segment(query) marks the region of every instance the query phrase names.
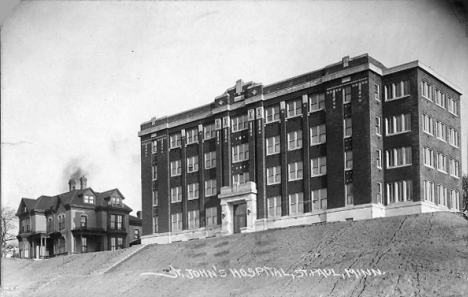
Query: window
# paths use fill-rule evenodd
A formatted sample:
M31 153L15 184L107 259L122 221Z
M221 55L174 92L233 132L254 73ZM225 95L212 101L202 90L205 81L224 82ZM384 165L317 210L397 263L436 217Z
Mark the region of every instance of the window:
M309 96L309 100L310 106L309 108L310 112L313 112L326 109L325 108L325 95L324 93L320 93L318 94L314 94Z
M446 132L446 125L444 123L437 121L436 124L437 129L436 132L437 138L438 138L443 141L446 141L447 137Z
M199 197L199 183L192 183L187 185L188 193L188 200L198 199Z
M459 178L459 174L460 170L459 161L458 161L454 159L450 159L450 174L455 177Z
M351 86L347 86L345 87L344 87L342 91L343 97L343 102L344 104L352 102L351 101Z
M211 208L206 208L205 212L206 220L206 227L216 226L217 224L217 207L209 207Z
M85 237L81 237L81 253L87 253L87 238Z
M296 116L302 115L301 99L297 100L295 100L293 101L287 102L286 106L287 108L287 116L288 118Z
M421 93L423 97L431 101L432 101L432 85L424 81L421 81Z
M344 119L344 136L345 138L353 136L352 135L352 120L351 118L348 118Z
M232 147L232 151L233 163L238 162L244 161L249 159L249 144L247 143L243 143L245 144L242 144Z
M301 161L299 162L297 162L288 164L288 169L289 173L288 178L289 181L298 180L303 178L303 162Z
M53 219L51 217L49 218L48 219L47 232L51 232L54 231L53 228Z
M291 194L289 196L289 214L292 215L299 214L304 212L303 205L303 193L301 192L293 194Z
M182 190L181 186L177 186L179 187L175 187L171 188L171 203L175 203L183 201L182 200Z
M65 215L59 215L58 218L59 226L59 230L61 230L65 229ZM29 221L28 219L27 226L27 231L29 231Z
M152 152L153 154L157 153L157 140L153 140L152 143Z
M353 167L353 152L351 151L346 151L345 154L345 170L351 170Z
M134 239L139 239L140 237L140 230L139 229L135 229L134 232Z
M274 196L276 197L271 197L267 198L268 216L268 218L280 217L282 216L281 201L281 196Z
M313 210L323 210L327 209L327 189L325 188L321 188L323 189L319 189L311 191L311 197Z
M117 237L117 249L123 249L124 247L123 242L123 238L119 237Z
M447 167L447 160L446 156L440 153L438 153L437 156L437 169L442 172L446 173L448 172Z
M123 216L121 215L117 215L116 218L117 218L117 222L116 229L119 230L123 230L122 221L123 223Z
M93 204L94 204L94 196L90 195L84 195L84 203Z
M187 171L188 173L197 172L198 170L198 156L194 156L192 157L188 157L187 160Z
M450 194L451 202L450 200L451 208L453 209L460 210L460 203L459 192L455 190L450 190Z
M111 248L112 252L114 250L116 250L116 239L115 237L111 237L110 239L111 243Z
M209 140L207 139L215 138L216 136L215 124L213 123L204 126L204 140Z
M275 137L270 137L266 139L267 151L267 155L270 155L280 153L280 136L273 136Z
M374 84L374 96L375 100L381 101L380 100L380 85L378 84Z
M376 197L376 201L378 204L382 204L382 183L378 182L377 185Z
M288 135L288 150L293 150L302 148L302 130L298 130L298 131L289 132Z
M232 177L233 181L233 185L236 185L243 184L249 181L249 172L243 172L245 173L237 174L233 175Z
M110 223L109 228L112 229L116 229L116 216L115 214L111 214L110 217Z
M157 171L158 173L157 168L158 170L157 165L153 165L155 166L152 166L152 178L153 180L157 180L158 176L157 173Z
M345 185L345 189L346 205L353 205L354 203L353 188L353 184L351 183Z
M198 141L198 128L194 128L194 129L187 130L186 132L187 144L197 143Z
M281 168L280 166L277 166L273 167L267 168L267 185L269 185L276 184L281 182Z
M423 131L431 135L434 135L434 122L433 118L425 114L423 114L422 117L422 121Z
M311 162L311 176L317 176L326 175L327 171L326 162L326 157L324 156L325 157L320 157L312 159Z
M460 143L459 132L455 129L451 127L449 129L449 142L452 146L459 147Z
M158 206L158 192L157 190L153 190L153 206Z
M121 200L121 198L119 197L111 197L110 200L110 204L115 207L120 207L122 205Z
M193 211L188 211L188 229L196 229L200 227L199 220L199 210L191 210Z
M445 187L441 185L437 185L438 199L439 204L444 206L447 207L448 207L448 202L447 191L446 187Z
M401 148L397 148L391 149L386 151L387 159L387 169L404 166L410 165L412 164L412 160L411 147L403 147Z
M459 115L459 101L449 97L448 100L448 111L453 114L457 116Z
M381 136L381 132L382 134L381 129L382 131L381 124L381 117L377 117L375 118L376 124L375 123L376 127L376 134L379 136Z
M386 118L386 135L388 136L407 132L411 131L411 115L409 114L400 114L402 115L398 115Z
M171 177L181 175L181 160L177 160L175 161L171 161L170 165L171 169Z
M379 149L377 149L376 152L376 162L377 168L382 168L382 151Z
M311 138L311 145L315 145L325 143L326 141L326 125L324 124L310 128Z
M279 121L280 119L280 117L279 106L271 106L273 107L268 107L265 109L266 117L266 123L270 123L272 122Z
M424 165L429 167L433 168L435 167L435 163L434 152L431 148L423 148L424 152Z
M385 100L388 101L402 98L409 95L409 81L401 81L397 83L393 83L385 86Z
M181 135L180 133L176 133L171 135L170 136L170 149L180 147L181 145Z
M446 109L446 97L445 93L442 92L436 88L435 91L435 103L439 106L445 109Z
M412 199L412 181L410 180L402 180L398 181L392 182L387 183L387 202L388 204L407 201L411 201Z
M217 194L217 190L216 179L213 179L205 181L205 195L206 197L211 196L213 196Z
M216 151L212 151L212 152L205 153L204 158L205 156L205 169L215 168L216 166Z
M434 196L434 183L431 181L429 181L425 180L424 183L424 198L426 201L433 202L435 201Z
M81 228L87 228L87 216L82 215L81 218L81 225L80 223Z
M172 229L171 231L173 232L182 231L182 213L176 213L171 215Z
M248 129L248 124L247 115L241 115L243 116L236 117L231 120L232 124L232 132L236 132Z
M158 216L153 216L153 233L158 233L159 231L159 229Z

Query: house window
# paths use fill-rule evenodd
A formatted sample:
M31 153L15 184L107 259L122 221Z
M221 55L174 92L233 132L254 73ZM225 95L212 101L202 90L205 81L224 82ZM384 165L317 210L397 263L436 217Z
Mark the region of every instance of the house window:
M249 148L248 143L243 143L245 144L242 144L232 147L232 153L233 163L244 161L249 159Z
M377 184L376 201L378 204L382 204L382 183L378 182Z
M94 204L94 196L90 195L84 195L84 203L93 204Z
M459 161L458 161L454 159L450 159L450 174L454 177L459 178L459 174L460 170Z
M58 216L59 224L59 230L61 230L65 229L65 215L60 215ZM28 230L29 232L29 221L27 226L28 228L27 232Z
M178 187L172 187L171 190L171 203L175 203L183 201L182 200L182 190L181 186L176 186Z
M380 85L378 84L374 84L374 99L380 101Z
M191 210L193 211L188 211L188 229L196 229L200 227L199 220L199 210Z
M54 231L53 228L53 220L50 216L50 218L48 218L48 222L47 231L50 232Z
M194 128L194 129L187 130L186 132L187 144L197 143L198 141L198 128Z
M182 231L182 213L176 213L171 215L172 228L172 232Z
M87 228L87 216L82 215L81 218L81 228Z
M459 116L459 101L449 97L448 100L448 111L453 114L457 116Z
M345 88L344 86L343 93L343 103L350 103L351 101L351 86L346 86Z
M217 224L217 207L209 207L211 208L206 208L205 212L206 220L206 227L210 227L218 225Z
M205 153L204 157L205 159L205 169L209 169L217 167L216 166L216 151L212 151L212 152Z
M288 150L293 150L302 148L302 130L298 130L298 131L289 132L288 135Z
M187 160L187 171L188 173L197 172L198 170L198 156L194 156L192 157L188 157Z
M289 181L298 180L303 178L303 162L301 161L299 162L297 162L288 164L289 177Z
M436 88L435 91L435 103L439 106L445 109L446 109L446 97L445 93L444 93Z
M110 201L112 206L116 206L119 207L121 206L121 198L119 197L111 197Z
M325 95L324 93L320 93L318 94L314 94L309 97L310 106L309 108L310 112L313 112L326 109L325 108Z
M292 215L299 214L304 212L303 203L303 193L301 192L297 193L291 194L289 196L289 214Z
M424 152L424 165L429 167L433 168L435 167L435 163L434 152L431 148L425 148L427 147L423 148Z
M87 238L85 237L81 237L81 253L87 253L88 249L88 247Z
M404 133L411 131L411 115L409 114L402 114L398 115L386 118L386 135L388 136L397 134Z
M435 201L434 196L434 183L431 181L429 181L425 180L424 183L424 198L426 201L433 202Z
M124 247L123 242L123 238L119 237L117 237L117 249L123 249Z
M455 190L450 190L451 206L452 209L460 210L460 203L459 192Z
M313 210L323 210L327 209L327 188L321 188L323 189L319 189L311 191L311 197Z
M438 138L443 141L446 141L447 137L446 136L446 125L444 123L437 121L436 123L437 131L436 129L437 137Z
M123 220L123 216L121 215L116 215L117 222L116 223L116 229L119 230L123 230L123 226L122 224Z
M344 136L345 138L353 136L352 135L352 120L351 118L348 118L344 119Z
M423 131L431 135L434 135L434 122L433 118L425 114L423 114L422 117L422 121Z
M271 197L267 198L268 216L268 218L281 217L282 213L281 208L281 196L274 196L276 197Z
M116 250L116 239L115 237L111 237L110 239L111 243L111 248L112 252L114 250Z
M398 167L406 166L412 164L411 147L400 147L402 148L397 148L391 149L386 151L387 161L387 169Z
M139 229L135 229L134 232L134 239L139 239L140 237L140 230Z
M171 135L170 136L170 149L180 147L181 145L181 135L180 133L176 133Z
M432 90L432 85L424 81L421 81L421 93L423 97L431 101L432 101L432 94L433 88Z
M181 175L181 160L177 160L175 161L171 161L170 165L171 169L171 177Z
M153 165L155 166L152 166L152 178L153 180L157 180L158 176L157 174L158 170L156 169L158 169L157 165Z
M287 102L287 117L289 118L297 116L302 115L301 99L297 100L295 100L293 101Z
M353 152L351 151L346 151L345 154L345 170L351 170L353 167Z
M402 180L398 181L392 182L387 183L387 203L389 204L398 202L411 201L412 199L412 181L410 180Z
M448 207L448 202L447 191L446 187L445 187L441 185L437 185L437 188L439 201L438 201L440 205L444 205L442 206Z
M402 98L409 95L409 81L401 81L397 83L393 83L385 86L385 100L388 101Z
M152 143L152 152L153 154L157 153L157 140L153 140Z
M280 136L273 136L275 137L270 137L266 139L267 151L267 155L270 155L280 153Z
M440 153L438 153L437 156L437 167L438 171L440 171L444 173L446 173L448 172L447 167L447 157L444 155Z
M381 129L382 131L381 124L381 117L377 117L375 118L376 124L375 123L376 127L376 135L381 136L381 132L382 134Z
M158 206L158 192L157 190L153 190L153 206Z
M351 183L345 185L345 189L346 205L353 205L354 203L353 188L353 184Z
M232 119L232 132L236 132L248 129L248 124L247 115L241 115L243 116L236 117Z
M204 139L207 140L213 138L217 137L216 136L215 124L213 123L204 126Z
M376 152L376 162L377 168L381 169L382 167L382 151L379 149L377 149Z
M451 127L449 129L449 142L452 146L457 147L459 147L460 143L459 132L455 129Z
M233 181L233 185L236 185L243 184L249 181L249 172L243 172L245 173L237 174L232 176Z
M115 229L116 227L116 215L112 214L111 213L110 220L110 224L109 228L111 229Z
M216 179L211 179L213 180L209 180L205 181L205 195L206 197L211 196L213 196L217 194L217 190Z
M267 168L267 185L277 184L281 182L281 168L280 166L277 166L273 167Z
M310 128L311 138L311 145L313 145L322 144L326 142L326 125L324 124L316 126Z
M270 123L272 122L279 121L280 117L279 108L279 106L271 106L273 107L268 107L265 109L266 115L266 123Z
M192 183L187 185L188 193L188 200L198 199L199 197L199 183Z
M311 176L317 176L326 175L327 171L326 162L326 157L324 156L325 157L320 157L312 159L311 160Z
M158 233L159 231L159 229L158 216L153 216L153 233Z

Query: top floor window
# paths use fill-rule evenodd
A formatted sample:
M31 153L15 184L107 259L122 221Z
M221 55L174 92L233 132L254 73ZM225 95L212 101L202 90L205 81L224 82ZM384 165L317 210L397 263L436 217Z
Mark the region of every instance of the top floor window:
M248 124L247 115L241 115L243 116L236 117L232 119L232 132L235 132L243 130L248 129Z
M437 89L435 89L435 103L439 106L445 109L446 109L446 97L445 93L444 93Z
M170 136L170 149L180 147L181 145L181 135L180 133L176 133L171 135Z
M268 123L278 121L280 120L279 106L271 106L273 107L269 107L265 108L266 118L266 123Z
M448 100L448 111L453 114L457 116L459 115L459 101L449 97Z
M313 94L309 96L309 104L310 104L309 108L310 112L313 112L326 109L325 108L325 95L324 93L321 93L317 94Z
M380 101L380 85L378 84L374 84L374 99Z
M423 97L432 101L433 95L433 89L432 85L424 81L421 81L421 93Z
M186 131L187 143L188 144L197 143L198 141L198 130L196 127L195 129L191 129Z
M343 93L343 103L350 103L351 101L351 86L346 86L345 88L344 86Z
M84 203L93 204L94 204L94 196L90 195L84 195Z
M204 126L204 138L205 140L213 138L217 137L216 136L215 124L213 123Z
M157 140L153 140L152 143L152 153L157 153Z
M388 101L398 99L409 95L410 89L409 85L409 81L405 80L407 81L401 81L396 83L392 83L385 86L385 100Z
M295 100L287 102L287 116L288 118L297 116L302 115L302 113L301 100L299 99L297 100Z
M114 206L122 206L121 198L119 197L111 197L111 205Z

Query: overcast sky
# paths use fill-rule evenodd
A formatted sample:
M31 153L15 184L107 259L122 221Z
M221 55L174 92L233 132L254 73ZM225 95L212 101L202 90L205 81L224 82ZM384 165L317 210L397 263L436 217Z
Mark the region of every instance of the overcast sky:
M240 79L268 84L320 68L339 61L345 56L355 56L368 53L388 67L416 60L421 61L461 88L464 93L468 93L468 37L460 20L461 14L450 7L449 1L374 1L244 2L74 1L35 1L21 3L3 23L1 63L2 204L16 209L22 197L37 198L41 195L54 195L68 191L68 178L80 167L88 179L88 185L98 192L118 187L126 198L124 202L136 211L141 209L140 156L139 125L155 116L168 115L209 103ZM466 173L467 120L463 120L463 169ZM464 101L461 105L462 116L468 118L468 104Z

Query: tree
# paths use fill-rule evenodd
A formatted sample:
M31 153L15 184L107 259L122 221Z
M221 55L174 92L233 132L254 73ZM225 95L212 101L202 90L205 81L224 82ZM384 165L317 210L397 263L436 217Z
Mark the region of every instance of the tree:
M16 220L15 213L12 209L8 208L2 208L1 211L1 239L2 257L5 257L7 254L12 252L16 245L16 236L12 233L16 228L16 223L15 225Z
M463 175L462 180L462 189L463 203L462 208L463 206L463 212L468 211L468 175Z

